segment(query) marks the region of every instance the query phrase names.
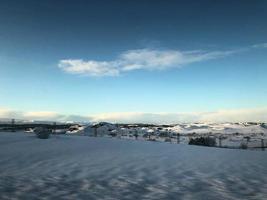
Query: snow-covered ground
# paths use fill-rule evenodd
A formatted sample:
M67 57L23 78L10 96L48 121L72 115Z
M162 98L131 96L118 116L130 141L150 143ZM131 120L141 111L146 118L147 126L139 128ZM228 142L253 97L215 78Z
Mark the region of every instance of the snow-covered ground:
M209 133L218 134L237 134L235 133L244 134L256 134L267 135L267 124L261 123L190 123L171 125L163 125L165 126L159 125L140 125L136 126L132 125L127 125L121 126L109 123L104 123L98 126L99 132L103 132L107 133L108 130L117 129L119 133L124 133L128 134L132 132L133 133L143 134L148 133L158 133L167 131L172 133L189 134L205 134ZM80 133L86 133L90 134L90 132L94 133L89 126L80 127ZM88 127L87 130L84 128Z
M123 140L101 137L91 137L60 135L54 135L49 139L45 140L37 139L32 133L8 133L0 132L0 199L95 199L226 199L253 199L258 200L267 199L267 151L249 151L213 148L184 145L173 145L166 143L156 143L145 141Z
M103 122L99 124L80 126L78 130L66 132L69 134L78 134L92 136L111 136L120 138L125 139L151 140L158 141L169 141L173 143L179 143L188 144L190 138L194 138L203 136L206 137L214 137L216 140L216 146L232 148L240 148L241 146L249 148L256 148L267 147L267 124L261 123L187 123L172 125L160 125L138 124L126 124L122 125Z

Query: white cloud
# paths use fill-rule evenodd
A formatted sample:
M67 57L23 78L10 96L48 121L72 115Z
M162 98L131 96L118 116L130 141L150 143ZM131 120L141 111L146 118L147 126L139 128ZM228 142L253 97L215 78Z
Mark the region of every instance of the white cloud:
M119 74L119 70L115 67L115 64L111 62L107 62L103 61L104 62L90 60L92 61L75 60L67 59L69 60L60 60L60 61L58 65L61 69L68 73L75 74L80 74L94 76L115 76Z
M23 115L23 113L18 111L11 110L6 108L1 108L0 106L0 118L21 118Z
M102 61L90 60L86 61L79 59L74 59L60 60L58 65L60 69L68 73L75 74L87 75L92 76L117 76L122 72L136 70L162 70L170 68L179 68L184 65L203 61L220 58L237 52L238 51L189 51L167 50L140 49L138 50L131 50L121 53L115 60L109 61Z
M41 120L56 119L62 116L58 114L59 113L48 111L38 111L36 112L27 112L23 113L23 117L27 119L34 119Z
M137 112L115 113L109 113L92 116L92 119L95 121L121 122L126 123L149 123L166 124L190 122L267 122L267 108L259 108L255 109L238 109L220 110L212 112L206 112L170 113L147 113Z
M134 50L128 51L120 55L120 59L122 64L121 69L127 71L139 69L147 69L151 70L156 69L165 69L167 68L176 66L177 67L184 63L185 57L184 53L177 51L167 50L163 51L157 50L141 49L139 50Z
M102 121L112 122L117 123L115 122L124 123L147 123L166 124L171 124L181 122L187 122L198 121L199 116L197 115L199 114L189 113L153 113L133 112L119 112L117 113L107 113L99 114L92 116L92 120L97 122Z
M71 115L67 115L61 114L54 112L45 111L29 112L24 112L0 108L0 118L4 118L9 119L13 118L17 119L32 120L59 121L70 121L81 122L90 121L97 122L101 121L125 123L145 123L168 124L190 122L267 122L267 109L265 106L264 108L248 109L236 109L220 110L212 112L199 112L191 113L193 112L183 113L155 113L133 112L123 112L107 113L97 114L89 116Z
M13 118L17 119L30 120L58 120L63 117L65 116L60 114L59 114L55 112L45 111L39 111L35 112L31 111L29 112L25 112L14 110L9 109L5 108L0 108L0 118L9 119Z
M135 70L162 70L172 68L179 68L185 65L225 57L233 54L251 50L257 48L267 48L267 43L262 43L243 48L225 51L207 51L197 50L189 51L169 50L147 49L143 49L131 50L123 52L116 58L114 60L106 61L89 60L85 61L81 59L70 59L60 60L58 64L59 68L68 73L92 76L117 76L123 72Z
M258 44L251 46L254 48L267 48L267 43L261 43L263 44Z
M255 109L239 109L225 110L221 110L214 112L205 113L201 115L200 121L209 122L214 122L212 121L221 122L267 122L267 108L259 108Z

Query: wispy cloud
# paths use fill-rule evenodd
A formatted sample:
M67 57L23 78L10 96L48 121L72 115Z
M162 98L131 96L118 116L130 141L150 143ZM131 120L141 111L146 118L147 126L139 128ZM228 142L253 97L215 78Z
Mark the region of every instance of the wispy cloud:
M121 71L129 71L138 69L153 70L162 70L170 68L179 68L184 65L207 60L216 59L234 53L234 51L214 51L210 52L202 51L188 51L166 50L159 50L143 49L138 50L131 50L121 54L119 60L121 64Z
M127 72L135 70L163 70L171 68L180 68L186 65L225 57L234 54L258 48L267 48L267 43L263 43L261 44L257 44L242 48L230 50L222 51L207 51L199 50L185 51L165 49L166 50L152 49L144 49L130 50L123 52L117 56L114 60L106 60L100 61L94 60L68 59L60 60L58 64L59 68L67 73L91 76L117 76L124 72Z
M185 65L215 59L221 58L232 54L237 52L236 50L224 51L189 51L167 50L143 49L139 49L137 50L131 50L123 52L115 59L110 61L102 61L90 60L86 61L81 59L70 59L60 60L58 64L59 68L68 73L92 76L117 76L123 72L135 70L163 70L171 68L179 68Z
M251 47L255 48L267 48L267 43L264 43L260 44L256 44Z
M264 108L246 109L236 109L220 110L212 112L205 112L165 113L155 113L133 112L126 112L104 113L97 114L88 116L72 115L66 115L54 112L46 111L28 112L24 112L0 108L0 118L5 118L9 119L12 118L28 120L34 120L57 121L65 121L83 122L87 121L96 122L104 121L118 123L145 123L168 124L190 122L255 122L267 122L267 109L265 106Z

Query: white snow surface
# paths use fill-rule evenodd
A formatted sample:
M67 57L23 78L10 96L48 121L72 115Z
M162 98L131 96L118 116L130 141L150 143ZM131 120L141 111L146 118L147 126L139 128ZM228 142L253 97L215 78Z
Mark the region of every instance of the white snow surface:
M39 139L29 133L8 133L0 132L0 200L21 199L113 199L204 199L232 200L236 199L259 200L267 199L267 151L255 151L222 149L181 145L143 141L123 140L111 138L63 135L55 135L46 140Z

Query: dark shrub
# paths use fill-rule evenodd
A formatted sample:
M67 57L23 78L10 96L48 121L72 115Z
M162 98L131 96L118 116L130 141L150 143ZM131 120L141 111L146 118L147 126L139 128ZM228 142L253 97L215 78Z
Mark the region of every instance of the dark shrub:
M149 137L149 135L150 134L146 133L144 134L143 135L144 139L145 138Z
M267 124L265 123L260 124L261 127L267 129Z
M247 149L248 148L247 144L243 143L241 143L240 146L241 149Z
M161 137L169 137L170 134L167 132L160 132L159 135Z
M135 133L134 135L135 139L138 139L138 133Z
M50 135L52 132L52 130L45 128L38 128L34 129L34 131L37 137L41 139L48 139Z
M117 136L117 133L114 131L113 131L109 133L110 136L115 137Z
M171 142L171 138L165 138L165 142Z
M207 137L200 137L196 138L191 138L189 142L189 145L193 145L208 146L212 146L210 147L216 146L216 142L215 138Z

